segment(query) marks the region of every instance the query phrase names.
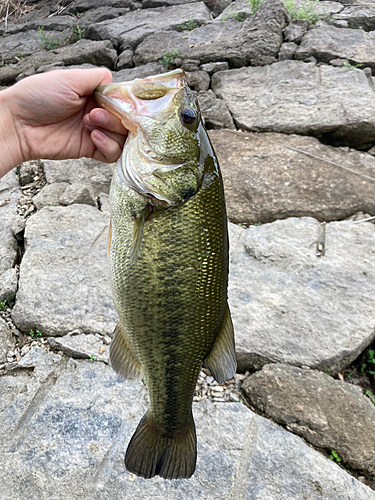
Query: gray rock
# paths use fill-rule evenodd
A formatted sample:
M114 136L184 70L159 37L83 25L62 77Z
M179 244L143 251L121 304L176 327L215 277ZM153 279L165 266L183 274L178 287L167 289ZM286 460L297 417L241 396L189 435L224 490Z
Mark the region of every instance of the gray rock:
M42 49L39 36L34 30L33 32L19 33L2 38L2 47L0 59L1 61L9 63L15 63L19 60L26 56L30 55L34 52Z
M207 72L201 71L194 71L192 72L186 72L187 83L191 89L197 91L197 92L202 91L207 91L210 85L210 77Z
M96 199L91 183L86 181L81 180L68 186L64 193L60 196L59 203L62 205L71 205L76 203L89 205L97 207Z
M333 20L332 25L338 28L348 28L348 22L344 20L339 20L337 21Z
M4 397L0 415L1 449L4 453L0 474L0 496L12 500L59 500L84 499L129 500L135 497L176 500L182 498L196 498L210 500L225 498L239 498L289 500L293 498L349 500L374 500L374 493L335 464L306 445L302 440L252 412L240 403L224 404L208 402L194 403L193 408L197 426L198 456L196 472L190 480L167 481L157 477L147 481L126 472L123 461L124 450L146 407L147 392L140 382L120 380L106 364L72 360L67 363L58 356L33 348L20 362L18 377L7 375L0 378L0 388ZM43 384L40 379L42 373L48 373Z
M56 15L51 17L42 18L31 20L22 25L20 25L21 29L20 31L36 31L39 27L43 29L43 31L48 32L57 31L62 32L71 26L73 21L72 17L65 15L60 16ZM13 34L15 31L15 25L13 28ZM39 40L42 37L39 35Z
M17 203L21 196L21 192L14 171L11 171L0 179L0 275L14 266L17 255L17 244L12 231L13 222L17 214Z
M116 65L116 70L118 71L125 68L131 68L133 65L133 51L131 50L124 50L118 57Z
M365 4L367 5L353 5L347 7L335 16L335 23L342 21L346 21L348 24L348 28L358 28L362 29L366 31L371 31L375 30L375 4L373 5Z
M66 182L55 182L52 184L48 184L44 186L38 194L34 196L32 200L35 207L39 210L46 206L55 206L59 205L60 198L66 190L70 184Z
M224 100L230 111L238 128L256 132L268 131L285 133L317 136L335 146L344 145L361 149L367 149L375 143L375 102L372 89L363 70L345 70L327 66L318 67L310 63L306 64L296 61L282 61L267 67L251 67L215 73L211 80L211 86L216 95Z
M330 65L342 68L348 65L349 65L349 61L344 59L334 59L329 62Z
M210 75L219 71L224 71L229 69L229 64L226 62L213 62L215 63L210 63L202 64L200 69L206 72Z
M230 19L234 19L240 22L249 17L253 14L253 7L248 0L235 0L228 5L218 16L215 20L215 22L224 22Z
M18 283L17 273L15 268L11 268L4 272L0 276L0 302L9 301L14 298L17 291L17 287Z
M28 219L25 234L25 254L21 263L19 287L16 303L12 312L13 319L18 328L25 332L38 329L46 336L61 336L75 330L85 333L111 334L115 326L117 318L111 298L110 279L107 259L108 215L88 205L71 205L67 207L46 207Z
M335 450L344 463L356 470L360 470L369 475L373 475L375 471L375 407L369 399L363 395L359 387L334 379L328 375L314 370L307 370L282 364L275 364L266 366L260 371L245 379L242 388L253 406L277 422L287 426L289 430L304 437L307 441L320 448L330 450Z
M48 338L48 343L53 350L61 351L75 359L88 359L109 362L109 347L103 343L103 338L97 335L89 334L74 334L74 332L63 337L56 338L52 337Z
M66 6L66 12L75 15L78 13L81 14L91 10L98 10L98 0L76 0ZM129 2L126 0L100 0L100 8L106 7L108 11L118 8L124 8L128 7Z
M144 78L148 76L166 72L167 71L165 67L162 63L158 62L150 62L150 63L143 65L128 69L124 69L120 71L112 72L113 80L115 82L131 81L136 78Z
M290 43L283 43L280 49L278 56L278 60L280 61L289 60L293 59L293 57L295 53L298 46L294 43L292 42L288 42Z
M31 160L33 161L29 161L22 163L19 167L19 182L21 186L24 186L29 184L33 182L34 180L34 176L37 175L38 170L39 166L39 161L40 160L36 161Z
M163 7L146 10L137 10L115 19L106 21L89 26L85 32L85 36L94 40L102 40L109 39L122 51L128 49L133 49L145 38L152 33L161 29L168 30L176 30L181 25L192 19L197 25L201 25L210 19L209 11L202 1L169 7Z
M221 166L225 187L228 216L232 222L250 224L269 222L289 217L311 216L321 221L341 220L361 210L375 216L375 204L372 194L375 183L367 178L344 169L348 168L358 173L375 179L375 159L370 155L345 148L336 148L322 144L315 138L309 137L268 133L257 134L223 131L210 131L210 137Z
M67 66L63 66L62 63L51 63L53 64L44 65L39 67L36 71L37 74L56 70L77 69L88 69L97 68L98 66L88 63L73 65ZM22 73L17 79L18 82L18 80L23 78L23 77Z
M183 61L182 62L182 68L187 72L194 72L199 71L199 60L191 59L187 59Z
M128 8L109 8L104 6L100 6L102 7L88 10L79 18L80 28L86 27L94 23L98 23L109 19L113 19L124 15L131 10Z
M7 324L4 319L0 317L0 364L6 363L7 359L7 354L9 350L13 350L15 346L15 341L12 336L11 332ZM4 397L3 390L1 391L2 395L2 400Z
M222 128L235 130L235 127L233 121L228 109L223 100L217 99L212 90L198 92L197 96L200 108L205 121L205 125L207 129L220 129Z
M26 221L25 217L21 215L17 215L13 221L12 228L12 232L17 241L21 241L23 240L25 225L26 225Z
M94 190L94 195L98 196L100 192L109 193L109 190L114 164L109 164L86 158L71 160L43 160L42 163L46 179L49 184L65 182L71 184L79 182L90 182Z
M223 22L215 21L189 32L181 34L168 31L158 32L146 38L136 49L134 59L136 65L147 63L161 58L164 53L177 54L180 59L198 59L200 63L219 62L227 61L233 67L240 67L244 65L264 65L275 61L283 40L282 31L289 20L284 4L276 0L265 0L261 5L255 15L242 22L231 20Z
M145 9L149 8L153 8L165 6L171 6L189 3L193 3L197 1L195 0L143 0L142 3L143 8Z
M284 40L287 42L293 42L297 44L299 44L304 34L308 31L310 23L307 20L304 26L300 23L295 22L297 21L293 21L285 28L284 33Z
M334 374L349 364L375 339L375 262L373 258L375 245L375 227L372 223L332 222L323 227L314 218L292 218L245 230L231 224L231 248L229 290L229 301L235 330L237 357L240 371L260 369L265 364L278 362L324 370Z
M305 34L295 55L295 59L304 60L311 56L315 57L318 61L327 62L336 58L348 59L352 65L363 64L375 70L375 33L357 29L338 28L323 24Z
M213 11L214 16L216 17L220 15L232 2L234 0L216 0L215 3Z

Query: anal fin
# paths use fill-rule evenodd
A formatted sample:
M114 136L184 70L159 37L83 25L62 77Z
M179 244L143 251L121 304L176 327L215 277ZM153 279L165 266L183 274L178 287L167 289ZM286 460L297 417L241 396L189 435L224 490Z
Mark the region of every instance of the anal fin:
M204 360L204 364L209 370L217 382L221 383L234 377L237 366L235 348L234 334L233 325L228 304L224 314L222 325L220 331L210 352L206 359Z
M110 363L115 372L125 379L142 379L142 367L134 355L127 343L122 325L120 322L116 326L113 339L110 348Z

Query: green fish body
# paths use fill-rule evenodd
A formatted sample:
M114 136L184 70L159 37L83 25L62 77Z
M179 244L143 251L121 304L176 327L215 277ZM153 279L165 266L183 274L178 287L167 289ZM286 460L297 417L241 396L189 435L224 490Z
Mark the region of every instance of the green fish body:
M203 363L219 382L233 378L236 368L233 329L227 302L228 256L227 221L222 180L217 160L204 127L196 100L186 83L182 69L166 74L120 84L112 84L99 88L95 94L98 102L121 118L130 132L112 182L110 197L111 215L110 262L114 303L119 316L119 321L110 350L111 365L123 378L139 378L144 374L150 394L150 406L129 443L124 463L128 470L147 479L157 474L167 479L188 478L194 473L196 461L196 439L192 408L193 396L199 372Z

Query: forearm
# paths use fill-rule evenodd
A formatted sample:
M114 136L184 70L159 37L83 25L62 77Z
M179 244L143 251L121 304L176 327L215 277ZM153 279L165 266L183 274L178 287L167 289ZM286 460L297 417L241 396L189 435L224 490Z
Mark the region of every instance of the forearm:
M0 178L25 160L23 157L18 133L17 132L17 127L16 122L12 116L9 107L9 90L0 91Z

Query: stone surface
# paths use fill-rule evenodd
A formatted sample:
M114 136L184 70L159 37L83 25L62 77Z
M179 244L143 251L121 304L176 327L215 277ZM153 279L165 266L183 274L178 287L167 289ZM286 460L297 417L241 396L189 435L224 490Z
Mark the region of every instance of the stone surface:
M284 40L287 42L293 42L299 44L304 34L309 30L310 24L308 21L304 21L304 23L299 22L296 20L294 20L285 28L284 33Z
M7 324L4 319L0 317L0 364L5 363L7 359L7 355L8 351L14 349L15 341L12 337L11 332ZM3 392L1 396L3 397ZM0 384L1 386L1 381Z
M186 76L189 87L193 90L198 91L196 92L202 91L207 91L210 85L210 79L209 74L203 71L193 71L191 72L186 72Z
M229 287L229 302L235 330L237 357L240 371L260 369L264 364L278 362L324 370L334 375L356 358L375 338L375 227L372 223L332 222L323 227L313 218L291 218L244 230L232 224L230 236L231 246Z
M130 9L126 8L109 8L104 6L95 9L91 9L87 11L79 18L80 26L81 28L86 27L94 23L98 23L109 19L113 19L124 15L129 12Z
M60 182L66 182L70 184L89 181L94 189L94 195L98 196L100 192L104 192L109 193L110 182L111 182L113 168L115 164L102 163L98 161L87 158L82 158L74 160L43 160L42 164L47 182L50 184Z
M318 61L329 62L329 60L337 58L344 58L349 60L351 64L363 64L375 70L375 33L357 29L338 28L323 24L305 34L295 55L295 59L304 60L311 56L315 57Z
M212 90L198 92L197 96L201 112L205 121L205 125L207 129L218 129L222 128L235 130L235 127L233 121L228 109L223 100L217 99Z
M271 364L266 366L260 371L245 379L242 388L252 405L264 414L277 422L287 426L289 430L304 437L307 441L320 448L335 450L344 463L355 469L364 471L367 475L373 475L375 471L375 407L369 399L363 395L359 387L334 379L328 375L314 370L306 370L282 364Z
M150 63L132 68L127 69L123 69L120 71L112 72L114 82L130 81L136 78L144 78L148 76L166 72L167 71L165 67L162 63L158 62L150 62Z
M46 336L60 336L75 330L84 333L112 334L117 318L112 302L108 264L106 253L109 221L107 215L92 207L85 205L71 205L67 207L46 207L29 218L25 232L25 254L21 263L19 287L16 304L12 312L14 322L21 331L27 332L38 329Z
M143 8L145 9L149 8L153 8L165 6L171 6L189 3L194 3L197 1L195 0L143 0L142 3Z
M72 333L59 338L52 337L48 338L48 343L53 350L60 351L75 359L87 359L91 358L93 360L109 362L109 346L103 343L103 339L101 336L90 334L76 334Z
M13 170L0 179L0 275L14 266L17 255L17 245L12 230L12 225L17 213L17 202L21 196L21 192Z
M213 62L215 63L210 63L202 64L200 69L206 72L210 75L219 71L224 71L229 69L229 64L226 62Z
M118 71L125 68L131 68L133 65L133 51L131 50L124 50L119 56L116 63L116 70Z
M282 43L278 56L278 60L280 61L289 60L293 59L293 57L297 48L296 44L292 42Z
M276 0L265 0L261 5L255 15L241 22L230 19L224 22L214 21L200 28L181 34L166 31L158 32L146 38L136 49L134 59L136 65L143 64L161 58L163 53L178 53L178 57L182 59L196 59L203 63L227 61L233 67L240 67L244 65L264 65L275 61L283 40L282 31L290 19L283 3Z
M349 28L362 29L366 31L371 31L375 30L375 4L373 5L365 4L367 5L353 5L347 7L335 16L335 21L346 21Z
M81 204L85 204L93 206L97 206L96 198L94 194L93 188L90 182L84 181L81 180L68 186L64 193L60 197L59 201L61 205L70 205L76 203Z
M371 155L346 148L336 148L321 144L317 139L310 137L269 133L251 133L231 132L223 130L210 132L210 137L219 160L224 180L228 217L232 222L250 224L269 222L290 217L310 216L322 221L342 220L359 211L375 215L375 201L372 195L375 184L375 174L375 160Z
M109 39L122 51L128 49L133 49L145 38L152 33L161 29L166 30L176 30L181 25L192 19L199 26L210 19L209 11L203 2L197 2L195 3L157 8L146 10L136 10L118 18L91 25L86 29L85 36L94 40L100 40Z
M360 70L348 70L327 66L316 67L313 63L304 63L296 61L281 61L266 67L250 67L215 73L211 79L211 86L216 95L224 100L232 115L237 127L254 132L270 131L291 134L311 135L319 137L335 146L344 145L361 149L367 149L375 143L375 95L364 72Z
M132 500L136 497L175 500L183 498L193 498L209 500L249 498L256 500L289 500L293 498L316 500L323 498L339 500L374 500L374 492L350 476L331 461L310 448L300 439L237 403L225 404L208 402L194 403L193 408L197 427L198 449L197 470L190 480L167 481L160 478L145 480L130 474L125 470L123 461L124 451L135 428L146 407L147 392L141 382L123 381L105 364L71 360L67 363L59 356L33 348L20 362L18 378L8 375L0 378L1 393L5 394L0 419L2 465L0 469L0 496L12 500L62 500L81 499Z
M52 184L46 184L37 195L33 197L33 203L38 210L46 206L55 206L59 205L60 198L66 190L70 184L66 182L55 182Z
M215 22L225 22L229 19L234 19L238 21L236 22L241 22L245 19L253 14L253 8L251 4L248 0L235 0L228 5L218 16L215 20Z
M14 297L17 291L17 286L18 282L17 273L15 268L11 268L4 272L0 276L0 302L9 301Z
M0 60L9 63L14 63L18 60L22 60L22 58L31 54L36 51L41 50L42 48L38 35L35 31L31 32L23 33L19 33L12 35L2 37L2 48L1 53Z

